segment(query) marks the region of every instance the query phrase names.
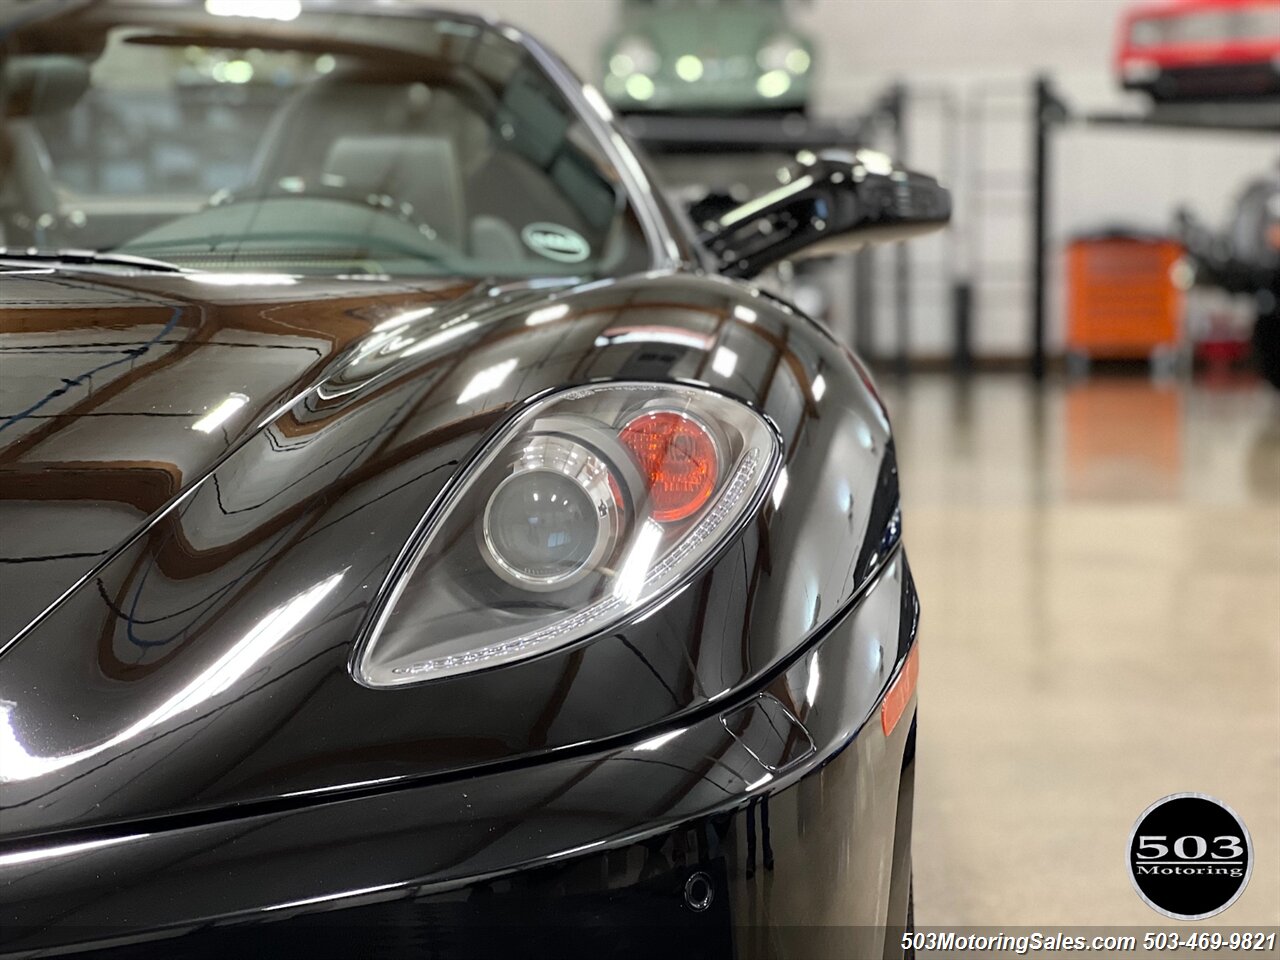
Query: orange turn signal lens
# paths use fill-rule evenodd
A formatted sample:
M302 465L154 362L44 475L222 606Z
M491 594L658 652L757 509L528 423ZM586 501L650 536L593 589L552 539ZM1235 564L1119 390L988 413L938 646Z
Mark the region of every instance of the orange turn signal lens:
M715 444L707 429L690 417L670 410L643 414L630 421L621 431L620 438L634 455L640 467L649 491L651 515L660 522L675 522L689 517L705 504L716 487L720 467Z
M897 677L886 694L881 705L882 730L887 737L896 726L906 708L916 687L919 668L918 660L919 644L913 645Z

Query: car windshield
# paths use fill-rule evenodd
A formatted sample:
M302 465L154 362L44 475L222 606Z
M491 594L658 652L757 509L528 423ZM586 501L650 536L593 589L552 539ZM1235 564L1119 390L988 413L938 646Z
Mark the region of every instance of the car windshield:
M0 248L71 249L143 257L201 271L274 271L320 275L612 276L648 267L653 256L629 197L602 144L525 47L500 31L464 18L350 13L270 0L208 0L202 5L65 3L54 16L28 17L0 34Z

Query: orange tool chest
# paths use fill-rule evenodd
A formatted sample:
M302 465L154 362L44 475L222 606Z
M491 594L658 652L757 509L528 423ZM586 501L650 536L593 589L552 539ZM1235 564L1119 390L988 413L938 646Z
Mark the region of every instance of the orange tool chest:
M1098 358L1134 358L1150 356L1157 348L1176 346L1181 338L1182 293L1174 281L1174 267L1185 252L1180 243L1167 239L1118 234L1078 238L1067 247L1067 314L1066 351Z

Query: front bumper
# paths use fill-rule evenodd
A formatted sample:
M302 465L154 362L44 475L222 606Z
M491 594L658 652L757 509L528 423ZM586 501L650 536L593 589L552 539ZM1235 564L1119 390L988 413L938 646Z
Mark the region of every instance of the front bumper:
M662 951L684 957L894 957L909 886L915 695L887 734L879 706L915 641L919 605L904 554L899 549L850 608L764 685L679 728L653 732L643 741L586 747L547 761L386 791L374 782L337 801L280 796L276 809L239 817L234 809L117 827L0 853L0 926L4 956L56 955L74 949L111 947L110 957L353 956L510 957L653 956Z
M1122 77L1124 89L1146 92L1160 101L1185 101L1249 99L1280 94L1280 61L1272 59L1248 63L1173 67L1163 68L1153 65L1147 70L1131 71Z

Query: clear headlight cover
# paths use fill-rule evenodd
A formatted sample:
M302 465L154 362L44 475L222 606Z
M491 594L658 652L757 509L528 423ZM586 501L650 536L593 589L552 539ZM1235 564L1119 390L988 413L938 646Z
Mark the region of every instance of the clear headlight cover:
M380 687L427 681L525 660L601 633L657 603L688 578L755 513L775 478L782 447L772 426L747 406L702 388L670 384L612 383L573 388L536 401L508 423L461 473L420 525L378 597L353 663L354 675L365 685Z

